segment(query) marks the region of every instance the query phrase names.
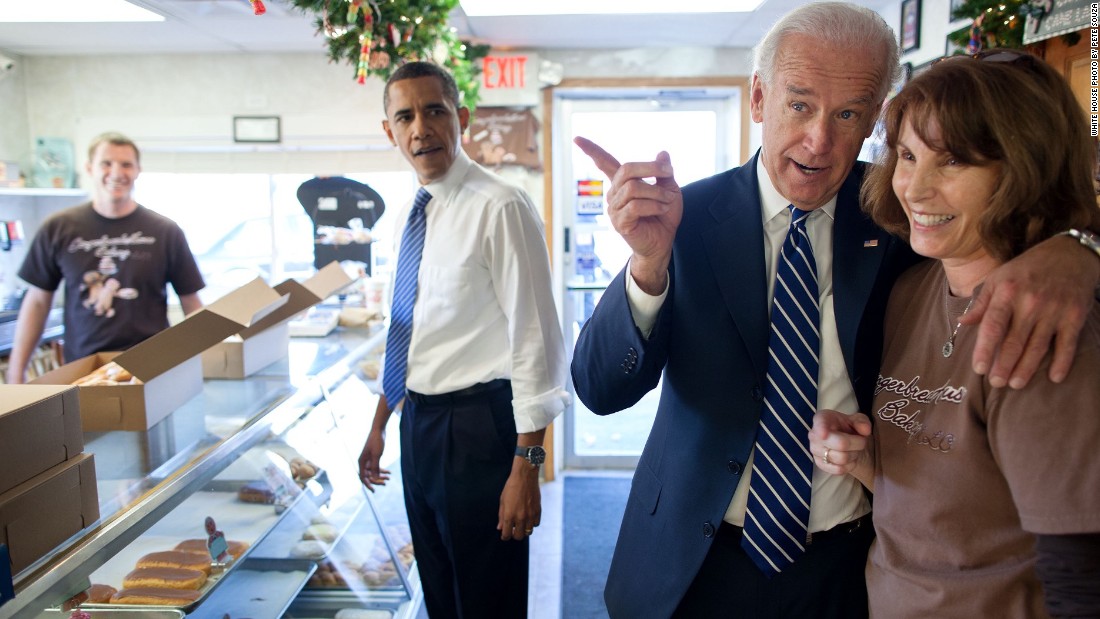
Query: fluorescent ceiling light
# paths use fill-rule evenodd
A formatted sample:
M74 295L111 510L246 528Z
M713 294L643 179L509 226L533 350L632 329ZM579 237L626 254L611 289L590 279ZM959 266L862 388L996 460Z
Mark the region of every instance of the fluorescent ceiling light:
M165 21L163 16L125 1L119 0L0 0L0 23L25 22L116 22Z
M467 16L593 15L688 13L714 13L751 12L762 4L763 0L636 0L521 0L460 0L460 4Z

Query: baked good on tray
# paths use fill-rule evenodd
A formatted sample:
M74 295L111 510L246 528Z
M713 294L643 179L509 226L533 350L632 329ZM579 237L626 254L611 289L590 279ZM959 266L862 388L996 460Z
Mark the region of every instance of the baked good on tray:
M177 606L185 606L198 600L201 594L198 590L160 588L150 587L140 587L142 588L124 589L117 592L111 599L111 604L148 605Z
M109 603L113 595L118 592L116 588L103 584L93 584L86 590L87 598L86 603L99 604Z
M196 553L173 550L150 553L140 558L136 563L136 568L151 567L161 567L184 568L200 571L209 576L211 569L211 563L209 555L204 555Z
M275 496L274 492L262 481L250 482L240 487L238 491L238 497L241 501L251 503L261 503L268 504L274 502Z
M328 545L318 540L303 540L296 543L290 550L290 557L297 558L318 559L327 555L329 551Z
M178 551L196 553L209 557L209 550L207 544L207 540L197 538L185 540L176 545L174 549ZM227 540L228 550L229 554L235 558L239 558L247 551L250 546L247 542L230 540Z
M303 533L302 539L307 540L319 540L328 543L332 543L339 536L339 532L337 528L330 524L310 524Z
M193 569L165 567L142 567L134 570L125 576L123 583L123 589L131 589L149 587L180 589L199 589L207 582L207 573Z
M74 381L70 384L78 386L99 386L125 384L141 384L141 381L132 375L129 371L112 361L98 368L89 374Z

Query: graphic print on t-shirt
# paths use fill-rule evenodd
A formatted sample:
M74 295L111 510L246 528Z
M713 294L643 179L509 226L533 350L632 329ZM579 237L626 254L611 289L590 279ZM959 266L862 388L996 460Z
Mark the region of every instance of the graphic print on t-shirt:
M879 420L893 425L909 435L908 444L926 446L936 452L949 453L955 444L955 434L944 430L926 427L926 421L922 416L924 412L920 405L933 406L938 403L961 404L967 395L967 387L956 387L946 383L938 388L930 389L922 387L919 383L921 376L915 376L908 380L880 375L876 386L876 397L884 392L898 395L901 399L892 399L884 402L875 413ZM912 410L909 405L916 405Z
M119 272L120 263L124 263L133 253L132 247L138 245L150 245L156 242L155 238L144 236L140 231L112 239L106 235L94 240L86 240L81 237L75 238L68 248L69 253L90 252L98 259L97 270L84 272L80 289L83 296L82 303L84 308L92 310L95 315L111 318L115 315L114 303L116 299L129 300L135 299L140 295L135 288L123 287L119 279L115 277Z

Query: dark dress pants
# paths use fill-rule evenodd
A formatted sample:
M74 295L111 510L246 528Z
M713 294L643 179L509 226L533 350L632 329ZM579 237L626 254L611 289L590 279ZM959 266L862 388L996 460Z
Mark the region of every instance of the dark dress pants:
M527 617L528 541L502 541L497 526L501 492L511 472L517 437L511 401L511 390L508 381L495 381L451 394L425 396L409 393L400 422L401 463L405 500L417 564L424 591L426 608L431 619L511 619Z
M741 528L726 524L722 525L702 566L673 616L677 619L863 619L868 616L866 587L864 573L869 548L874 536L871 515L843 524L823 533L815 533L806 553L770 580L755 565L741 547Z

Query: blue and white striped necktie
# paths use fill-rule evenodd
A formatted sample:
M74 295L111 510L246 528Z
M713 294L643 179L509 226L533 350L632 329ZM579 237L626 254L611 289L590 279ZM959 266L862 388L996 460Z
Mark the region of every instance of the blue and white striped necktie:
M765 403L757 435L742 546L755 564L771 578L806 551L813 463L808 444L808 435L817 406L817 388L820 344L817 270L805 224L809 214L792 206L790 226L779 256L773 297Z
M426 219L425 208L433 196L421 187L417 193L402 236L395 279L389 329L387 336L383 380L383 392L391 411L405 396L408 356L413 324L413 312L417 295L419 266L421 262L426 232Z

